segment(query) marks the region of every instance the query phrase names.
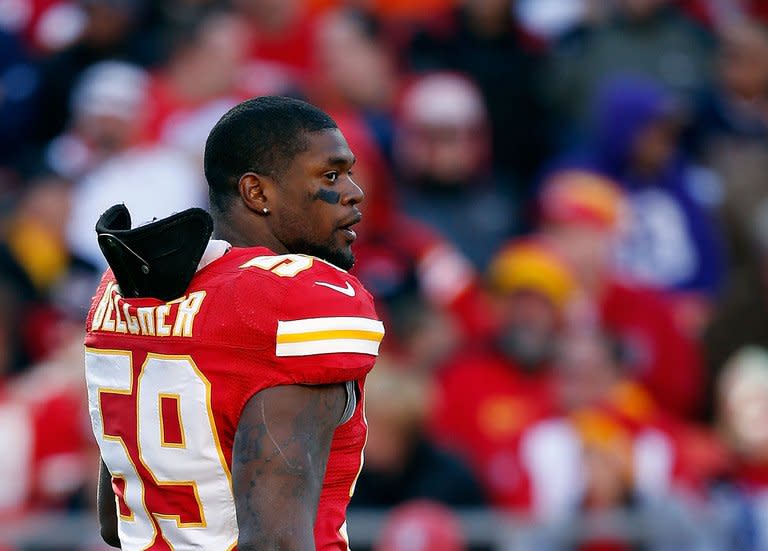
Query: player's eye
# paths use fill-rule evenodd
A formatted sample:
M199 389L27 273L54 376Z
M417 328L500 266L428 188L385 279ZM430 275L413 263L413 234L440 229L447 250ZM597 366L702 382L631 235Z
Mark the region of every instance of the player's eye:
M323 176L331 182L335 182L338 179L339 173L335 171L333 171L325 174Z

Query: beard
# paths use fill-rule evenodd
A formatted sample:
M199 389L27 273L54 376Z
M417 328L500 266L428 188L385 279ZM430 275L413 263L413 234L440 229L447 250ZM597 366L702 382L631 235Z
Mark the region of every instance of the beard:
M353 267L355 262L355 258L350 247L343 248L331 243L322 244L312 243L305 241L299 241L290 250L295 253L314 256L332 264L337 267L347 271Z
M516 363L525 371L532 372L541 369L553 357L554 348L551 343L552 339L542 338L538 335L532 334L527 331L514 328L506 328L497 338L496 343L499 350L502 354Z

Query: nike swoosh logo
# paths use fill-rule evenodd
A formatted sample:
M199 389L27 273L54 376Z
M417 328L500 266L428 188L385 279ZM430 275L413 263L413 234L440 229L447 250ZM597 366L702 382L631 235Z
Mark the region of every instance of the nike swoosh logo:
M355 296L355 291L351 284L347 280L346 287L341 287L330 283L319 281L315 281L315 285L323 286L341 293L347 296L351 297Z

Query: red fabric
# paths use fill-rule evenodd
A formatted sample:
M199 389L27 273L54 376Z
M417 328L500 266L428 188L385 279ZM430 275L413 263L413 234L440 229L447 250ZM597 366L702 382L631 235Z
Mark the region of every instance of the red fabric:
M607 285L600 299L601 318L605 328L619 338L628 348L633 375L649 389L655 399L663 408L687 418L695 417L700 407L703 394L704 377L701 352L695 342L684 334L676 324L671 307L654 291L625 285L614 281Z
M749 13L758 20L763 23L768 23L768 5L762 0L747 0L748 9Z
M490 351L478 351L461 355L442 368L437 375L437 399L432 421L432 432L437 440L463 454L470 463L484 485L490 501L497 506L511 508L527 508L530 504L529 484L518 458L518 448L521 435L533 423L546 417L554 410L550 377L543 374L526 376L510 361Z
M315 22L309 14L303 14L287 28L278 33L269 33L254 27L250 43L250 57L255 60L272 62L286 67L301 73L305 73L310 70L312 61L312 50L315 40Z
M216 98L209 98L199 101L192 101L179 95L172 87L164 76L160 74L152 78L147 96L147 102L143 112L145 117L142 140L149 143L155 143L161 141L164 136L168 135L174 126L182 125L188 121L200 116L207 109L216 108L218 103L224 105L228 108L255 95L248 91L237 88L230 91L230 93Z
M211 407L225 461L231 468L233 440L242 409L254 394L268 387L292 384L323 384L357 380L361 384L374 362L374 356L357 353L329 353L298 357L276 356L277 321L324 317L362 317L377 319L372 299L356 278L322 261L314 260L311 267L291 277L282 277L262 268L240 268L245 263L256 256L275 256L265 248L236 248L196 273L187 293L203 290L207 293L194 323L192 337L155 337L95 331L91 327L99 300L112 278L111 271L105 275L86 322L89 330L85 343L92 348L132 351L135 389L146 354L189 355L211 385ZM367 428L360 401L352 419L337 430L334 436L323 485L315 528L316 547L323 551L346 551L347 545L340 533L352 487L360 469ZM146 505L151 512L186 515L192 519L199 514L188 486L160 486L138 459L135 395L102 394L102 409L106 432L123 438L145 486ZM163 304L155 299L126 299L129 315L135 316L137 307ZM315 284L317 280L344 288L348 281L355 291L353 298ZM179 308L177 303L172 305L166 323L173 324ZM166 549L164 539L157 537L151 549Z
M764 490L768 489L768 462L760 462L754 463L741 460L735 466L735 479L745 487L751 490Z
M171 397L162 396L160 400L160 414L162 422L162 431L163 443L170 444L184 444L180 415L179 417L179 399Z
M375 551L464 551L466 548L460 524L449 508L442 505L428 501L417 500L397 507L392 513L383 526L381 538L375 547Z
M11 437L18 434L13 443L5 442L3 465L3 477L9 477L0 489L0 519L11 517L30 511L56 508L63 505L63 501L84 482L86 456L88 447L85 437L83 400L81 394L65 388L47 388L44 382L35 385L34 394L25 388L20 391L17 386L26 387L24 382L18 385L0 383L0 433Z

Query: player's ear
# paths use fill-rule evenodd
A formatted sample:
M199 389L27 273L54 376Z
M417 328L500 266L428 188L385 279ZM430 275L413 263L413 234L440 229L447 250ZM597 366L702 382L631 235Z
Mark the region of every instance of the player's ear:
M275 182L272 178L252 172L247 172L240 177L238 184L238 189L240 197L246 206L251 210L260 214L270 209L270 198L274 193Z

